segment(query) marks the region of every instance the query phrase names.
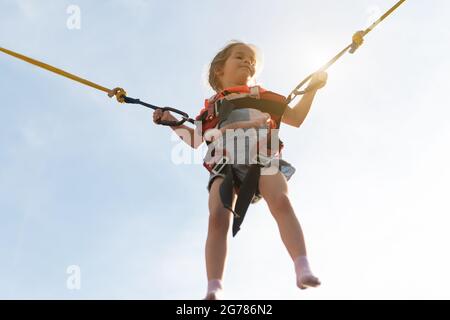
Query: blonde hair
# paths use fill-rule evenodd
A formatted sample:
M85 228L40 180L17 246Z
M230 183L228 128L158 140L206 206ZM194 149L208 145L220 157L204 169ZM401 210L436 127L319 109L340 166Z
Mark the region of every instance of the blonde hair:
M242 45L249 47L255 53L257 64L259 64L258 51L256 47L252 45L245 43L241 41L233 40L221 50L216 54L211 63L209 69L208 81L213 90L219 92L223 89L219 79L216 73L218 69L224 67L226 61L230 56L233 48L237 46Z

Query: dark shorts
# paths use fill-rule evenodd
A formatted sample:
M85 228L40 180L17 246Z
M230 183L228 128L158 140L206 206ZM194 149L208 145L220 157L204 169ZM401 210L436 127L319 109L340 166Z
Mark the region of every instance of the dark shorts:
M291 164L286 161L282 159L278 159L279 165L278 167L280 172L285 176L288 181L296 171L296 170ZM241 184L246 175L249 167L249 165L243 164L232 164L233 168L236 175L236 177ZM209 192L212 184L216 177L225 177L225 174L216 174L210 173L210 175L207 187L208 192ZM262 197L258 189L251 203L257 203Z

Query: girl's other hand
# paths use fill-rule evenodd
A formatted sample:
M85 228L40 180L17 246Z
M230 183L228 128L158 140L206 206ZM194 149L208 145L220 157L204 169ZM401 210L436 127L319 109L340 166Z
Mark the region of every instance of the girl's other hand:
M153 121L155 124L159 124L160 121L171 121L178 120L168 111L164 111L164 113L162 109L158 109L154 111L153 116Z
M319 71L314 74L311 79L307 89L309 91L316 91L322 88L326 85L328 76L327 72L323 71Z

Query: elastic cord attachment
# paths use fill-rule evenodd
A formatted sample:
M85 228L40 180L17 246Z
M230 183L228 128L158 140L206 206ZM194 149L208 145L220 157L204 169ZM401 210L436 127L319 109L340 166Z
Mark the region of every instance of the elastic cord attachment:
M126 92L123 88L115 88L114 91L115 91L114 94L116 98L119 103L123 103L125 102L125 98L127 93Z
M364 40L365 32L363 31L357 31L352 37L352 44L350 50L348 51L352 54L363 44Z

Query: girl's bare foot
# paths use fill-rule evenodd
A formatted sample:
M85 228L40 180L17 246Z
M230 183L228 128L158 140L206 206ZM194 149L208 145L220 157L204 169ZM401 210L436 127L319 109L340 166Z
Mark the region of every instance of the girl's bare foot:
M211 292L206 295L206 297L202 300L221 300L219 295L218 292Z
M214 279L209 281L208 280L208 285L206 297L202 300L221 300L221 296L223 291L223 287L222 282L220 279Z
M306 256L299 256L294 260L297 282L297 286L301 289L306 289L309 287L318 287L321 283L317 277L315 277L311 271L308 260Z
M303 290L308 288L309 287L318 287L321 283L319 279L310 273L305 273L307 274L304 274L297 279L297 286L301 289Z

